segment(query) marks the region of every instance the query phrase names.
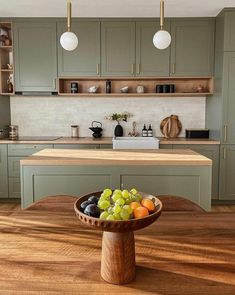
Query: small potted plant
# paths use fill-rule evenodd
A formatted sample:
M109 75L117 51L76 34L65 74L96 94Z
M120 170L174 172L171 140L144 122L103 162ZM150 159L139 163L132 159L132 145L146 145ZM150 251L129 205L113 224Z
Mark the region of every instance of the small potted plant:
M114 113L111 115L104 118L107 119L111 121L116 121L117 123L116 128L115 126L114 133L115 137L119 137L123 136L123 129L121 125L120 124L121 121L127 122L127 120L130 116L131 118L131 114L127 112L122 112L124 113Z

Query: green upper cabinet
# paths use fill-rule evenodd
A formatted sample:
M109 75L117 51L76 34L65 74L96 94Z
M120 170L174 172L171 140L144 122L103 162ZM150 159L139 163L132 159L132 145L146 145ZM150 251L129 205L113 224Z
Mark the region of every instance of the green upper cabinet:
M209 76L213 74L214 52L214 19L212 20L178 20L172 21L171 26L172 43L171 46L171 76L180 76L184 77L197 76Z
M101 23L101 61L102 59L101 68L101 76L134 76L135 72L135 22L127 21L105 21Z
M73 77L80 76L100 76L100 22L94 21L73 21L72 26L72 31L77 35L79 42L78 47L73 51L67 51L62 48L59 41L61 34L66 31L66 24L61 22L57 24L58 43L58 74L60 77L73 76Z
M56 22L35 22L30 21L26 22L18 22L14 23L14 42L15 64L15 91L47 91L51 92L56 91L57 65L56 33Z
M235 11L227 11L226 13L225 11L224 26L224 51L235 51Z
M153 37L155 33L159 30L159 22L143 21L138 21L136 24L136 76L158 76L156 77L165 76L169 76L170 49L160 50L156 48L153 44ZM165 23L165 29L170 31L170 26Z
M235 109L235 82L234 84L235 76L235 52L225 52L224 55L224 60L223 83L223 122L224 126L223 131L224 132L223 137L223 142L226 143L234 144L235 142L235 115L234 117Z

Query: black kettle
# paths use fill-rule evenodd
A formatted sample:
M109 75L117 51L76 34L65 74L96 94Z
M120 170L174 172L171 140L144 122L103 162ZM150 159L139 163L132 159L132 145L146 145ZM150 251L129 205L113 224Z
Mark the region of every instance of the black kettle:
M89 127L89 129L93 131L93 134L92 134L94 138L101 138L102 136L102 131L103 131L102 127L102 123L97 121L92 121L92 127ZM96 126L94 126L94 123L96 123Z

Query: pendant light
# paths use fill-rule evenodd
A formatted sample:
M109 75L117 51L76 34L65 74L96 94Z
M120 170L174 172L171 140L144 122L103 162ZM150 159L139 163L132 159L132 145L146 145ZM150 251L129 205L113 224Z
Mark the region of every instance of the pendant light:
M71 17L72 7L71 0L67 0L67 32L65 32L61 35L60 39L60 43L63 48L68 51L73 51L78 45L78 39L76 35L72 32L71 31Z
M164 21L164 0L160 0L160 30L157 32L155 34L153 38L153 43L155 47L162 50L163 49L165 49L170 45L171 41L171 36L168 31L167 31L163 29Z

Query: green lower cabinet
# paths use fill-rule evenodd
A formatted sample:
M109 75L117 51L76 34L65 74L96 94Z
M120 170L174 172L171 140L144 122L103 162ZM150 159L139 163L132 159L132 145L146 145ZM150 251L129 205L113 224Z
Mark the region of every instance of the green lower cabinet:
M176 149L186 149L188 148L197 152L203 155L208 158L209 158L213 161L212 172L212 199L218 199L219 197L219 149L219 145L173 145L173 148Z
M0 145L0 198L8 198L8 180L7 163L7 145Z
M100 149L113 149L113 148L112 144L101 144L100 147Z
M220 199L223 200L235 200L235 145L221 145L220 158Z
M161 149L172 149L173 147L173 145L171 144L160 144L159 147Z
M16 198L21 198L21 192L20 177L9 177L8 182L9 180L9 198L13 199Z
M28 156L33 154L41 150L45 149L49 149L53 148L53 145L51 144L8 144L8 156L17 156L15 157L22 156Z
M99 144L54 144L54 148L57 149L99 149Z

